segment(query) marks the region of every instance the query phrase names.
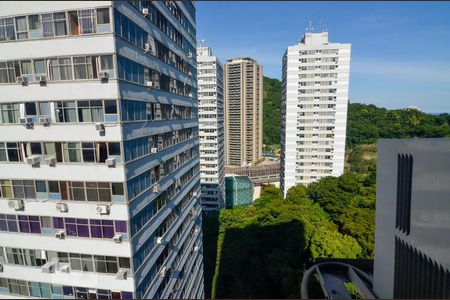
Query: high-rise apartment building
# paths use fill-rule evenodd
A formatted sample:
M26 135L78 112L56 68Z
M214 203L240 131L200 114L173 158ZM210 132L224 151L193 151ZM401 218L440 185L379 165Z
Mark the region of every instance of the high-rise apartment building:
M328 32L313 33L308 31L304 36L300 43L288 47L283 57L282 74L281 132L281 180L280 184L282 192L285 196L288 189L297 184L308 184L327 176L338 176L343 173L344 165L348 94L351 44L328 43Z
M212 210L218 210L224 207L225 197L224 177L225 173L224 169L224 114L223 67L219 60L212 53L211 49L207 47L197 47L197 54L198 95L199 105L199 126L200 148L201 196L203 210L207 211Z
M12 297L73 298L203 298L203 278L199 160L198 145L195 8L190 1L151 1L33 2L0 2L0 295Z
M381 299L450 299L450 293L450 200L450 139L412 139L410 140L382 140L378 143L377 152L377 185L375 251L373 286L373 291Z
M237 58L228 60L224 67L225 72L225 147L226 165L235 165L239 166L244 165L254 164L258 162L262 159L262 138L263 116L263 69L257 62L250 58Z

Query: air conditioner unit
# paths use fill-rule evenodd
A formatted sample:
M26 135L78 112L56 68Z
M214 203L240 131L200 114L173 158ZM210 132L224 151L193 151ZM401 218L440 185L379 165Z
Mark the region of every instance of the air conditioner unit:
M157 237L156 242L158 244L162 244L163 240L163 237Z
M35 80L40 82L41 83L46 83L47 81L47 76L45 75L41 75L39 76L35 76Z
M49 261L41 267L42 272L45 273L54 273L55 269L55 265L57 264L57 261Z
M149 11L149 9L147 8L143 8L142 11L143 15L146 16L148 15Z
M121 280L126 280L127 278L127 270L125 269L119 269L119 270L116 274L116 279Z
M200 247L199 246L195 246L193 249L194 252L198 252L200 249Z
M105 131L105 127L103 123L96 123L95 126L96 130L99 131Z
M188 52L187 56L188 58L192 58L193 57L193 53L192 52Z
M171 267L167 267L166 266L162 267L159 273L160 277L165 277L170 268Z
M145 84L147 87L152 87L153 88L154 87L154 83L151 81L146 81Z
M191 76L192 76L192 72L190 71L188 71L188 75Z
M152 189L154 193L156 193L160 192L160 186L157 182L156 184L154 184Z
M190 93L187 95L191 98L193 98L193 94L191 93Z
M97 214L109 214L109 206L107 205L97 205L96 210Z
M98 77L99 75L99 79L104 80L108 79L109 77L109 73L107 72L102 71L104 72L99 72Z
M56 206L56 210L60 212L68 212L68 205L65 203L57 203Z
M44 158L43 163L50 166L54 166L55 165L57 161L56 162L56 157L52 156L50 157L48 157Z
M24 208L24 201L21 199L10 199L8 202L8 207L12 209L19 210Z
M63 273L69 273L70 271L70 265L66 264L68 265L64 265L59 268L59 271Z
M145 43L144 48L145 53L148 53L151 49L150 43Z
M30 165L35 165L39 163L40 163L42 156L40 155L31 155L33 156L26 157L26 159L25 159L27 164Z
M122 241L122 235L118 234L117 234L113 236L113 241L116 243L121 243Z
M51 120L50 121L50 117L46 116L41 116L38 121L39 123L45 125L49 125Z
M33 118L31 117L26 117L24 118L20 118L20 123L26 125L33 124L34 122L33 123Z
M55 237L59 239L64 239L65 237L65 232L62 230L60 230L55 233Z
M115 167L116 163L116 159L114 158L110 158L106 159L106 165L109 167Z
M28 79L27 78L22 76L18 76L17 78L16 76L16 83L20 84L25 85L28 83Z
M151 149L151 153L153 154L158 153L159 149L160 148L154 147L152 148Z

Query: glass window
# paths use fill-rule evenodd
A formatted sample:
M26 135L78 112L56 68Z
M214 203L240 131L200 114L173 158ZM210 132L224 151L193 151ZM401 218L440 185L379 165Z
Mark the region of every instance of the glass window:
M89 55L88 57L75 57L73 58L75 79L91 79L93 78L93 74L92 59Z
M45 60L43 59L35 59L34 62L34 73L36 76L41 75L46 75L46 69Z
M40 15L30 15L29 17L28 15L28 20L29 30L37 30L41 29Z
M105 114L117 114L117 107L116 100L105 100L104 102L105 110Z
M63 143L64 155L64 162L81 162L81 158L80 143L73 142L69 142L67 143Z
M124 195L124 191L123 184L121 183L111 183L112 189L112 194L115 195Z
M69 193L72 194L72 199L76 201L85 201L86 199L85 193L84 184L83 182L70 182L69 189Z
M82 150L83 158L83 162L94 162L96 161L95 156L95 148L94 143L82 143Z
M101 9L97 9L97 32L110 32L110 21L109 8L105 8Z
M47 191L47 186L45 181L35 181L36 188L36 192L42 193L46 193Z
M44 37L50 37L54 36L54 35L53 14L49 13L51 14L41 14L42 20L43 33Z
M0 105L1 119L3 123L19 123L20 115L20 107L19 103L5 103Z
M114 77L114 68L112 55L101 55L100 58L100 66L102 71L108 72L110 78Z
M19 144L17 143L6 143L7 148L8 158L10 162L17 162L22 161L21 152L19 148Z
M55 107L57 118L57 122L77 122L77 118L75 105L75 101L57 101Z
M83 34L93 33L95 32L94 23L95 16L94 11L93 9L89 9L87 10L82 10L78 11L79 22L80 26L80 33Z
M0 161L7 161L6 151L5 146L5 144L0 142Z
M111 156L120 156L121 153L120 148L120 143L116 143L110 142L109 144L108 142L109 154Z
M58 36L67 35L66 20L66 16L65 12L60 12L62 13L54 13L53 16L54 20L55 36Z
M0 41L3 40L15 40L15 34L14 23L14 19L12 18L3 18L5 19L0 19Z
M17 39L26 39L28 38L27 23L27 18L24 16L20 16L22 17L15 17L16 23Z

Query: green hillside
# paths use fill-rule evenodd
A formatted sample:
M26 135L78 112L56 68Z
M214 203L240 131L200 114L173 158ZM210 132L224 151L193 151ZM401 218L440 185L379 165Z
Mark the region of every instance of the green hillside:
M266 145L280 145L280 113L281 91L281 83L279 80L266 77L264 77L264 81L263 85L264 89L263 108L263 143Z

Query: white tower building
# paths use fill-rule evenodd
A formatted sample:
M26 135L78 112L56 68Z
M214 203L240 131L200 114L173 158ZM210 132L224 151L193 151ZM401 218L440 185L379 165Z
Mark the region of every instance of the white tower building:
M210 48L206 47L197 47L198 86L199 114L200 158L201 184L201 200L204 211L214 210L218 210L224 207L225 192L224 185L224 107L223 84L223 67L217 57L213 56Z
M203 298L203 277L197 105L195 8L190 1L180 1L158 1L0 2L0 297L21 297L105 299L158 298Z
M313 33L307 32L301 42L287 48L283 58L281 121L281 189L284 196L289 188L297 184L308 184L327 176L338 176L343 173L344 165L348 94L351 44L328 43L328 32Z

